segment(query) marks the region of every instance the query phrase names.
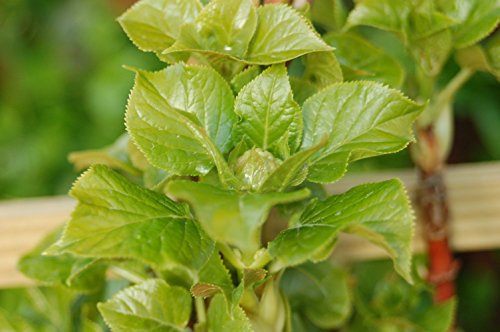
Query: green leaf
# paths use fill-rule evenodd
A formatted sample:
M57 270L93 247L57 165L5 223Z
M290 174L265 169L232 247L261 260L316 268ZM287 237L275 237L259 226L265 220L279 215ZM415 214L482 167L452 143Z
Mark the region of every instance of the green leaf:
M341 231L353 233L358 235L385 249L393 261L395 269L407 280L411 281L410 269L411 261L411 244L413 233L413 216L406 193L400 181L396 180L391 180L383 182L363 185L355 187L344 194L332 196L324 201L312 201L302 214L298 223L295 227L284 231L274 240L269 245L269 253L279 261L280 266L294 266L309 260L320 253L324 257L324 248L329 247Z
M469 47L463 48L456 51L456 59L458 64L463 68L468 68L474 70L478 70L488 72L497 77L500 77L500 67L495 68L488 53L489 49L476 45L474 45Z
M441 71L443 66L447 60L452 49L452 35L450 30L443 30L429 36L414 40L411 42L410 49L422 69L430 76L437 76Z
M232 315L228 312L226 300L223 295L219 294L211 300L208 312L208 332L232 332L236 331L241 332L252 332L254 331L244 311L238 306L233 310Z
M245 187L241 189L255 191L259 191L268 177L278 168L282 161L274 157L271 153L262 150L258 148L254 148L246 151L241 157L239 157L234 166L235 173L238 178L240 178Z
M218 252L214 251L213 255L200 271L198 281L191 289L192 294L196 296L200 296L204 297L209 296L215 293L220 292L225 295L228 300L231 298L234 287L229 272L225 266ZM213 293L204 295L197 294L196 290L209 291Z
M412 5L415 7L411 13L409 22L410 26L409 31L409 39L414 40L421 39L435 34L451 27L458 23L456 20L435 10L433 3L428 1L423 1L421 5Z
M105 265L100 263L98 259L77 257L70 254L65 254L52 256L48 255L42 255L44 251L60 238L62 231L62 226L46 236L33 250L23 256L18 263L18 269L24 274L29 277L45 284L54 285L63 285L81 291L92 291L99 288L104 280Z
M140 169L135 166L128 154L129 138L128 134L123 134L112 144L101 149L80 151L70 153L68 159L74 166L78 170L83 170L94 164L103 164L115 169L123 171L131 175L137 176L141 175Z
M282 65L277 65L269 68L243 88L238 95L235 102L235 111L241 118L236 128L236 135L240 136L249 146L253 146L261 148L265 150L275 151L280 141L286 139L291 151L295 151L300 143L302 132L302 118L300 108L294 100L292 94L285 67Z
M249 44L257 25L257 17L255 7L251 0L235 0L231 1L219 0L213 0L205 7L204 7L200 14L193 22L183 25L180 36L171 49L166 52L187 50L198 51L204 51L230 55L236 58L244 58Z
M288 158L267 176L260 190L264 192L283 191L291 186L298 186L306 179L310 160L312 156L326 144L326 140L324 140L316 145L298 152L289 158Z
M362 0L357 2L354 8L350 13L347 20L347 27L351 27L359 25L365 25L374 27L380 29L404 34L407 29L409 16L411 11L411 6L409 1L377 0Z
M365 331L374 327L379 327L374 331L416 331L445 332L449 330L453 324L456 305L455 298L440 304L434 304L431 291L426 283L418 280L415 285L409 285L396 275L386 261L360 262L354 266L353 275L356 279L356 286L354 292L356 311L352 326L354 331Z
M255 315L250 317L254 331L284 331L289 330L284 326L287 324L289 309L288 303L285 298L279 287L279 282L271 277L265 283L262 288L262 294L259 301L257 311Z
M172 45L178 37L181 25L193 21L198 15L202 7L198 0L141 0L124 13L118 20L124 30L135 45L140 49L144 51L150 51L159 54Z
M500 79L500 34L496 34L486 43L485 47L485 51L489 61L490 65L493 70L493 72L499 81Z
M63 253L67 252L87 257L106 258L132 258L159 268L176 268L197 271L206 263L214 249L214 243L190 217L187 206L175 202L162 194L145 189L130 182L122 176L103 166L98 165L91 168L78 179L70 193L79 202L60 240L49 249L49 253Z
M75 324L73 320L71 308L78 308L78 295L75 296L74 292L61 287L24 287L20 288L11 288L3 289L0 293L0 331L4 332L38 332L71 331L77 329L79 324Z
M453 0L444 2L442 5L444 12L458 21L457 25L453 27L453 31L454 47L461 48L473 45L486 37L492 32L499 23L500 11L500 5L497 0Z
M309 194L308 189L286 193L271 193L265 194L243 193L223 190L207 184L187 181L172 181L168 186L168 192L177 198L189 202L201 224L210 237L219 242L236 246L246 255L245 259L251 260L256 251L260 248L261 227L266 220L270 210L274 205L294 202L307 198Z
M230 83L234 93L237 95L245 85L246 85L254 79L261 73L261 69L260 66L249 66L249 67L245 69L233 77Z
M310 97L319 91L316 85L305 79L291 76L290 78L290 84L293 92L294 98L299 105L301 105Z
M281 280L281 287L288 300L293 311L302 313L311 321L316 325L325 329L331 329L341 326L349 316L351 309L351 297L348 282L348 274L338 267L327 261L316 264L308 263L295 267L286 270Z
M456 304L456 299L452 299L443 303L431 305L425 310L420 310L416 309L412 314L411 321L423 331L436 332L444 332L448 331L452 328L454 321L457 303Z
M372 82L350 82L335 84L325 89L308 99L303 105L304 127L302 150L318 144L324 136L328 136L328 143L313 159L309 172L308 179L314 182L333 182L343 175L348 161L352 161L383 154L396 152L404 148L413 139L412 130L412 124L424 107L415 103L403 96L400 92ZM331 173L328 166L332 167Z
M332 50L318 36L312 28L309 22L296 11L290 7L285 5L267 5L257 8L258 22L257 28L248 50L247 61L256 64L269 64L285 62L305 54L309 53Z
M232 146L231 129L236 119L233 113L233 100L232 93L227 83L212 69L205 67L195 67L176 65L155 73L137 72L136 82L129 100L126 119L127 127L134 140L153 166L164 169L170 173L177 175L206 175L215 164L224 182L231 182L231 175L221 154L229 151ZM176 81L180 84L170 84Z
M188 291L179 287L171 287L161 279L153 279L132 287L130 287L118 293L110 300L104 303L99 303L98 307L106 322L110 326L113 331L170 331L174 332L183 331L188 331L185 328L189 320L191 313L191 297Z
M316 24L318 24L323 27L327 30L340 30L345 23L347 16L347 9L344 4L342 0L316 0L312 3L311 10L311 20Z
M342 82L343 78L342 71L336 57L333 52L317 52L305 55L304 58L305 67L304 78L314 84L320 89L324 88L334 83Z
M387 84L393 87L398 87L402 85L404 78L404 70L397 60L392 57L383 50L375 46L363 38L352 33L330 33L324 36L325 41L336 49L335 53L343 69L344 78L346 81L357 80L372 80Z

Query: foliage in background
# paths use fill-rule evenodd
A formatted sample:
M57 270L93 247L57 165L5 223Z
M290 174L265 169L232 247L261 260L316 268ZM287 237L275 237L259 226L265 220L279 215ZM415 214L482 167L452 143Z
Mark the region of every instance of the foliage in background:
M6 0L0 2L0 106L0 199L17 197L62 194L67 191L75 173L65 157L71 151L99 147L112 141L123 132L122 112L131 83L132 75L120 66L125 63L151 68L158 65L154 58L141 55L130 45L114 20L121 10L108 1L91 0L85 1L71 0L49 1Z

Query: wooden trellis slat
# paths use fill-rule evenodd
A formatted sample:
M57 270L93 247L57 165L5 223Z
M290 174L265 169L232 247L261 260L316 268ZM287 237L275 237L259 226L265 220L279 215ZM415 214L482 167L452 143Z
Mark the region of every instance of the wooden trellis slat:
M457 251L467 251L484 250L500 248L500 162L449 166L446 172L446 183L448 184L451 210L454 220L452 226L452 246ZM28 251L49 231L66 221L75 205L74 201L67 197L51 197L8 201L0 202L0 287L12 287L25 285L33 283L16 271L16 262L22 254ZM412 170L392 172L388 171L366 174L358 174L347 176L338 183L326 187L331 194L343 192L358 184L380 181L395 177L401 178L406 185L410 194L414 191L416 180L416 173ZM384 252L365 241L349 235L342 235L334 254L339 260L351 260L384 257ZM416 252L422 251L424 247L417 227L414 248Z

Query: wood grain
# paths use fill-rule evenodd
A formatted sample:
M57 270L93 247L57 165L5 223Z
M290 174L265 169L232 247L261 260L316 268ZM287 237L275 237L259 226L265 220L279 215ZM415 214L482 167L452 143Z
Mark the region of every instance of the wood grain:
M470 251L494 249L500 248L500 162L449 166L446 172L446 181L448 185L453 220L452 235L452 246L457 251ZM67 197L51 197L8 201L0 202L0 287L14 287L32 283L16 271L16 262L22 254L28 251L49 231L67 220L76 202ZM347 176L336 184L327 186L327 190L330 194L343 192L356 185L368 182L375 182L397 177L402 179L411 195L416 182L416 172L411 170L355 174ZM348 235L342 235L333 255L339 260L354 260L384 257L384 252L364 240ZM414 248L416 252L422 251L424 247L417 227Z

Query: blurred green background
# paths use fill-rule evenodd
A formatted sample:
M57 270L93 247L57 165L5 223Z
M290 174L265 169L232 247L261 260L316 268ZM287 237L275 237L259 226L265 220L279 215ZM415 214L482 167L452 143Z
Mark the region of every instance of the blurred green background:
M129 42L115 18L127 8L131 1L89 0L1 0L0 5L0 199L33 196L53 195L66 193L77 174L65 158L70 151L100 147L114 141L124 130L123 117L128 93L133 83L133 74L122 68L123 64L150 69L161 68L154 56L140 52Z
M128 93L133 83L133 74L122 68L123 64L149 69L162 68L154 56L140 52L130 43L115 20L133 1L125 0L1 0L0 5L0 199L65 194L77 175L67 160L68 152L101 147L111 143L124 131L123 117ZM455 107L455 144L449 160L453 163L500 160L500 95L497 81L488 74L478 73L460 90ZM465 331L493 331L500 326L500 254L493 252L460 254L463 267L458 279L459 295L459 322ZM372 159L354 168L360 169L411 167L407 151L396 155ZM452 60L446 65L446 72L453 73L458 69Z

